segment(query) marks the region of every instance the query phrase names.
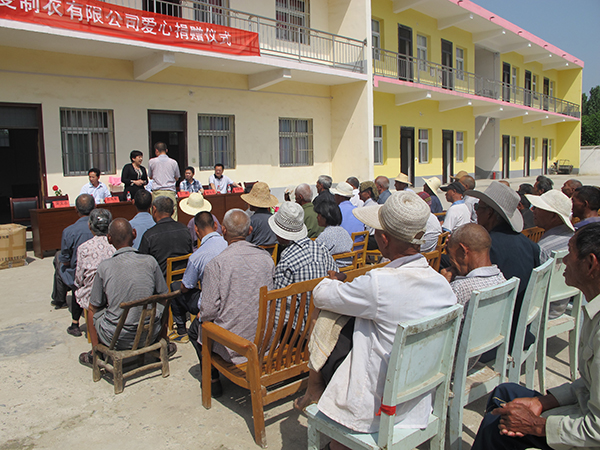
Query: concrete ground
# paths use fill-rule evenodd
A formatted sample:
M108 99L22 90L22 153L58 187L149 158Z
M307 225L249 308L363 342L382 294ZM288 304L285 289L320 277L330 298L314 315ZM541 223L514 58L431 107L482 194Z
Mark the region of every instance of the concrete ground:
M17 449L43 449L84 447L88 450L124 447L131 449L255 449L249 393L224 379L224 396L212 402L211 410L202 408L199 365L192 344L181 344L177 353L170 361L170 377L162 379L159 372L148 373L126 382L123 394L115 395L112 383L106 378L94 384L91 369L78 364L78 354L91 349L85 337L76 338L65 333L71 319L68 310L54 310L50 303L53 272L52 258L36 259L30 251L27 266L0 271L0 310L4 311L0 319L0 450ZM304 449L307 445L306 420L292 408L293 397L265 407L267 441L271 449ZM549 340L548 386L555 386L568 381L568 349L565 335ZM480 421L485 402L481 400L465 408L463 437L466 449L472 441ZM598 184L600 177L580 177L584 183ZM558 188L567 177L556 176L555 182ZM480 180L477 187L484 189L488 182ZM524 180L511 180L514 189Z

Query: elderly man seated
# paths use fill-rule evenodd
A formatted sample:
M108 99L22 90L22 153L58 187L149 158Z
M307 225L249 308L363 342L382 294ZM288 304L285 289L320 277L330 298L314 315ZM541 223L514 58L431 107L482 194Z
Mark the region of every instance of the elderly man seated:
M595 186L583 186L576 189L576 190L572 197L572 211L573 217L581 220L573 226L577 229L589 224L600 221L600 217L598 215L598 211L600 208L600 189Z
M415 193L403 191L392 194L383 206L356 209L354 213L362 222L376 230L375 235L381 253L392 261L386 267L372 270L348 283L342 283L345 275L332 272L313 291L315 306L326 311L353 317L345 326L335 347L322 368L314 366L311 353L311 367L321 373L325 383L319 384L317 372L311 372L311 380L306 395L296 403L296 408L303 408L317 400L320 411L348 428L360 432L372 432L377 430L385 375L398 323L428 316L456 303L456 297L445 278L433 270L419 252L430 211L429 207ZM417 428L426 426L432 403L432 393L427 393L411 401L397 406L396 420L406 427ZM338 442L331 442L331 448L342 448Z
M583 308L583 322L580 345L580 378L551 389L544 395L516 384L508 383L498 386L490 395L485 415L473 445L473 450L520 449L563 449L582 448L591 449L600 447L600 389L600 292L600 224L591 224L578 230L569 242L569 254L563 259L566 266L564 274L566 284L580 289L589 302Z

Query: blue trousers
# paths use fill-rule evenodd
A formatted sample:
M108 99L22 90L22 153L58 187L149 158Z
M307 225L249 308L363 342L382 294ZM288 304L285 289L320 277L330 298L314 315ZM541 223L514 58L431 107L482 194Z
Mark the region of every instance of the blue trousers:
M501 435L498 427L500 419L500 415L491 415L491 411L503 404L518 398L533 397L537 397L543 395L538 392L526 388L514 383L504 383L495 388L489 397L486 409L486 413L483 419L472 447L472 450L517 450L531 448L546 449L551 450L546 441L545 437L532 436L528 435L521 438Z

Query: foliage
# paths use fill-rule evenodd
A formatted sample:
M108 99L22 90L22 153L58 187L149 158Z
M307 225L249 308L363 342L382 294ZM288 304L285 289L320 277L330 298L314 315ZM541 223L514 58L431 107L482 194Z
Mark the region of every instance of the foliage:
M582 111L581 134L581 145L586 146L600 145L600 86L591 88L589 96L584 93L582 96Z

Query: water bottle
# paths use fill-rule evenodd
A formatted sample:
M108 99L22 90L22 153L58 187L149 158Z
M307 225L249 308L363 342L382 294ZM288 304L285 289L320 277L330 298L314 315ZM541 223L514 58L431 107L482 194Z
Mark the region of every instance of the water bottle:
M130 191L128 191L126 197L126 198L128 202L131 201L131 195Z

